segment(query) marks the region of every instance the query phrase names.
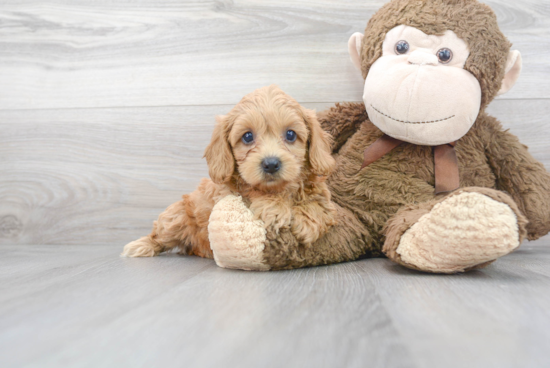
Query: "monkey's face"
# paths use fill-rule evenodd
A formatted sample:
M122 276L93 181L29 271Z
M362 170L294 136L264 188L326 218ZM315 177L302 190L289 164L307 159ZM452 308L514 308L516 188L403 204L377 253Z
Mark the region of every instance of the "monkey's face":
M385 133L395 138L420 145L439 145L455 141L467 133L475 121L480 110L481 96L481 88L477 79L469 72L463 68L469 55L468 45L451 31L447 31L441 36L428 35L413 27L400 25L388 32L383 43L383 55L371 66L366 79L363 97L370 120Z

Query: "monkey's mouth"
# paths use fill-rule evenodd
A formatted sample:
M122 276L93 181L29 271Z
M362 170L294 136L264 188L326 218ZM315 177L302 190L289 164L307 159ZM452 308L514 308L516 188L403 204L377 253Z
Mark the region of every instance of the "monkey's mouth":
M439 122L451 119L452 118L456 115L452 115L448 117L440 119L428 121L422 121L418 122L406 121L394 118L382 112L376 108L371 104L370 106L377 112L380 114L393 120L399 122L406 124L427 124Z

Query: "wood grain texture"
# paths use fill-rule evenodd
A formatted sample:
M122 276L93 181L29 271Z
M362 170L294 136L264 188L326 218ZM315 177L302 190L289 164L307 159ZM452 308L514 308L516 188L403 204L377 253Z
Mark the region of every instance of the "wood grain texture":
M520 367L542 367L550 365L550 354L547 347L550 336L549 326L550 318L548 311L550 304L550 278L547 270L550 259L549 244L547 240L537 246L525 245L516 252L499 260L488 269L449 277L423 274L407 270L387 262L374 269L367 263L359 263L360 267L369 275L400 332L400 336L407 342L414 359L420 367Z
M0 244L122 244L149 233L153 222L162 210L185 194L195 189L201 178L208 176L207 166L202 156L214 126L214 115L226 113L232 106L220 106L47 110L0 111L0 210ZM545 100L522 100L518 101L494 101L490 112L497 116L530 147L532 154L550 168L550 156L549 135L545 134L550 107ZM310 108L324 109L330 104L304 104Z
M0 112L0 202L0 244L12 243L19 244L121 244L150 231L153 221L164 208L196 188L201 178L208 177L207 165L202 157L214 125L214 115L228 112L232 106L206 106L202 107L170 107L146 108L6 111ZM324 106L310 103L309 107Z
M213 261L169 254L147 259L126 259L117 257L118 249L110 246L2 246L0 253L0 367L181 367L450 367L542 367L550 365L550 353L546 347L550 337L550 277L547 266L550 261L549 243L542 246L526 246L483 270L452 276L422 274L402 268L385 259L373 259L325 267L266 273L227 270L216 267Z
M12 109L233 104L249 91L266 84L276 83L301 102L333 102L347 100L361 100L363 82L347 56L347 40L352 33L363 30L368 19L385 1L350 0L342 2L328 1L262 1L254 0L232 1L110 1L103 0L91 2L53 1L41 4L34 1L8 0L0 5L0 85L10 88L0 88L0 109ZM545 0L494 0L487 2L496 12L503 31L523 56L523 71L519 82L504 98L550 98L550 85L546 82L550 77L550 4Z
M211 260L170 255L147 260L123 259L117 257L113 247L36 246L32 247L3 248L4 261L19 264L27 257L31 266L26 268L24 280L19 278L14 267L1 273L2 285L0 316L11 316L0 320L0 362L2 366L37 365L43 367L56 366L62 362L65 366L87 366L190 367L319 366L332 367L342 363L357 368L367 359L376 367L412 366L397 363L406 362L408 353L383 308L371 283L356 275L353 263L342 267L335 273L328 268L312 269L289 273L261 273L233 272L217 268ZM338 314L327 300L340 301ZM384 347L374 343L379 339L384 339ZM29 336L26 326L33 327L33 335ZM30 343L34 348L29 352L25 346Z

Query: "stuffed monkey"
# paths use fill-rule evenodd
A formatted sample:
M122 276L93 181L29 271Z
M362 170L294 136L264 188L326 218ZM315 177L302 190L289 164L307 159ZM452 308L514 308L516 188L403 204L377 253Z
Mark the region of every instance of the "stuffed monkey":
M550 231L550 176L541 163L534 159L514 135L503 129L499 121L485 112L486 107L496 96L509 90L518 78L522 63L520 53L509 49L511 45L498 28L496 17L489 7L474 0L393 0L382 7L368 22L364 35L355 33L348 44L352 61L365 78L363 103L342 103L319 115L320 124L334 137L333 153L338 167L327 181L338 215L338 222L321 238L312 244L301 244L286 230L266 234L265 240L249 242L239 248L234 247L232 240L241 237L240 226L227 226L230 218L241 225L261 227L238 197L227 197L217 204L210 218L210 241L217 263L223 267L246 268L234 260L252 252L263 269L287 269L326 264L384 255L393 261L408 268L435 273L454 273L482 267L515 250L525 238L533 241Z

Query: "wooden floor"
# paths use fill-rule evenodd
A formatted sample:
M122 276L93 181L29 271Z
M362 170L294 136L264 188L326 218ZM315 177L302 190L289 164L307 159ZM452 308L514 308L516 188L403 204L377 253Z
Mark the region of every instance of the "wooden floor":
M0 367L375 367L523 367L549 367L550 361L550 243L527 245L484 270L451 276L422 274L402 268L385 259L371 259L331 266L280 272L245 272L218 268L211 260L170 254L148 259L118 258L119 249L111 246L3 246L0 251Z
M234 0L116 0L70 1L5 0L0 2L0 367L365 367L550 367L550 236L529 244L486 269L456 276L435 276L408 271L382 259L285 272L257 273L222 270L209 260L168 255L150 259L119 259L122 245L149 232L153 220L167 206L195 188L208 171L202 156L212 131L215 114L225 114L245 94L273 82L307 107L322 110L339 101L361 101L362 80L347 56L347 40L352 33L363 30L369 18L385 0ZM523 56L523 72L513 90L492 102L488 110L525 143L533 155L550 168L550 4L547 0L486 0L497 15L501 29Z

